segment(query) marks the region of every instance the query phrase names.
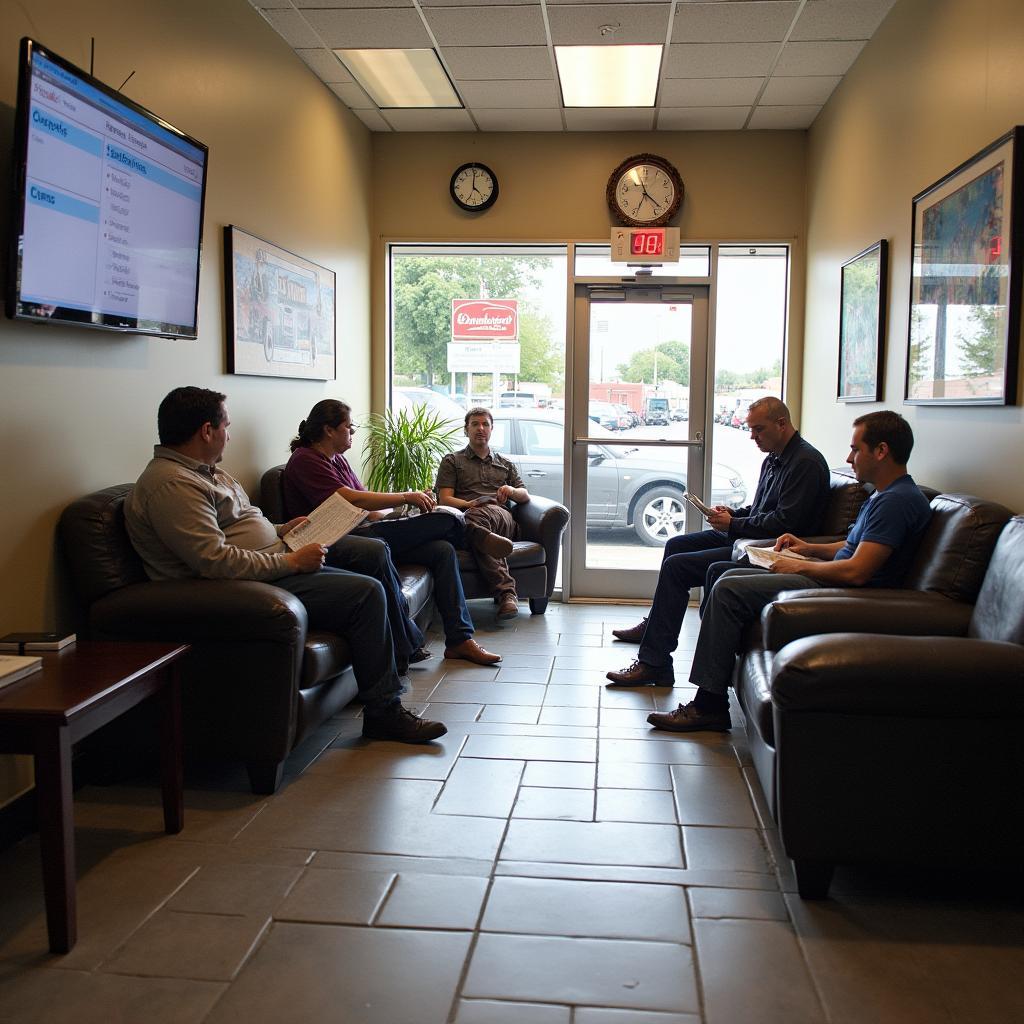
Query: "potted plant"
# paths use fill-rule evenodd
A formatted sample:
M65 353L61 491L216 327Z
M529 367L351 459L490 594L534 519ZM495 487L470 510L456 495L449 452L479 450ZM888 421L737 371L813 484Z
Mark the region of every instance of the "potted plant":
M367 486L370 490L387 492L433 489L438 466L443 456L453 450L460 432L459 425L443 418L441 414L422 404L410 409L388 410L381 415L371 416L367 424L366 465L368 471Z

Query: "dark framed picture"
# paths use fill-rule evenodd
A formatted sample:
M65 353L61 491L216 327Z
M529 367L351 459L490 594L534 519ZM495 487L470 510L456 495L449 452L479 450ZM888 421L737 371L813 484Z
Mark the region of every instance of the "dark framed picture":
M224 228L226 336L228 373L317 380L336 379L335 273L235 226L230 225Z
M839 359L837 396L839 401L856 402L881 400L888 266L888 242L883 238L844 263L841 268Z
M1024 210L1021 193L1023 173L1017 173L1024 130L1019 125L913 198L911 298L905 394L907 404L1000 405L1015 403L1021 318L1021 251Z

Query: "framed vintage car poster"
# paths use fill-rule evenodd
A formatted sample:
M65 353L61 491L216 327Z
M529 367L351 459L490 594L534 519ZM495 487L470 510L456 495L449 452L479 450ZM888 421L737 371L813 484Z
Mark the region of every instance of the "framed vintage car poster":
M316 380L336 379L335 280L334 272L230 224L225 229L225 304L227 324L227 363L228 373Z

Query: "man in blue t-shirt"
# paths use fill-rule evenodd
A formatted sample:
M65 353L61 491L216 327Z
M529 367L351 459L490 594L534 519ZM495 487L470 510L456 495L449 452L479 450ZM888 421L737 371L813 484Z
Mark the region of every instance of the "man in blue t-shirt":
M656 728L678 732L704 730L724 731L730 728L728 688L744 630L781 591L822 587L899 587L931 517L931 506L905 469L914 443L910 426L897 412L881 411L856 418L848 460L860 482L873 484L875 491L862 508L846 540L829 544L812 544L786 533L777 539L774 550L822 560L811 562L782 555L769 569L737 568L724 573L715 585L703 617L689 680L699 686L693 701L671 712L650 714L647 721Z

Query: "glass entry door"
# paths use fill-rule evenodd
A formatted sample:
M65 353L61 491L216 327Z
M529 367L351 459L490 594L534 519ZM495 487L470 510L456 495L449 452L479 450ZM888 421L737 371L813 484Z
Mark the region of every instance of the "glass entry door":
M570 499L573 516L570 532L569 596L612 599L649 598L653 592L665 542L673 536L702 527L701 517L682 497L687 488L710 503L732 504L731 481L717 480L706 469L704 443L707 374L708 288L651 284L576 285L570 454Z

